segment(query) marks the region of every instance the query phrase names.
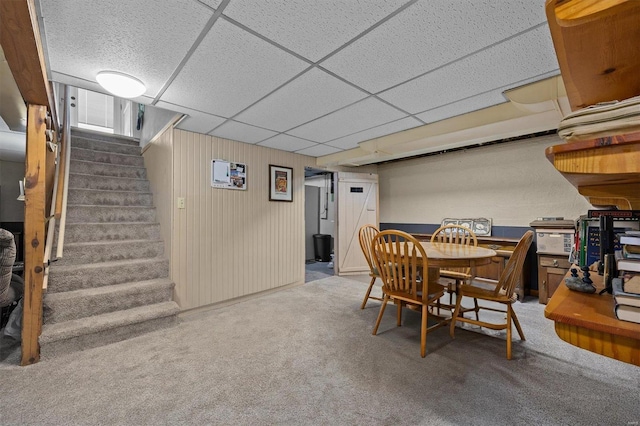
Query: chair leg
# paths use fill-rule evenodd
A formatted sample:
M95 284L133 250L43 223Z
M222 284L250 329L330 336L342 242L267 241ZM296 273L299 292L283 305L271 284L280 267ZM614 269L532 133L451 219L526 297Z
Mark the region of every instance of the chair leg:
M386 293L384 296L383 302L381 306L377 320L372 333L374 335L378 334L377 333L378 328L384 313L389 297Z
M421 356L423 359L426 355L426 346L427 324L427 305L422 305L421 329Z
M453 296L454 292L457 296L458 281L457 280L452 284L453 286L448 290L449 296L449 305L452 305L453 303Z
M523 332L517 317L514 310L512 308L511 310L513 321L515 325L521 340L526 340Z
M368 300L369 299L372 288L376 279L376 277L372 277L371 281L368 288L361 306L361 309L364 309Z
M478 302L476 298L474 298L474 309L475 313L476 321L479 321L479 307Z
M400 300L397 304L397 326L401 326L402 318L402 311L404 304L404 302Z
M455 309L452 315L450 327L450 335L453 339L454 337L455 325L456 325L457 319L460 311L461 305L462 296L458 293L456 299L456 304Z
M510 360L512 355L511 350L512 328L511 320L512 314L512 309L511 304L507 304L507 323L506 327L507 333L507 359Z

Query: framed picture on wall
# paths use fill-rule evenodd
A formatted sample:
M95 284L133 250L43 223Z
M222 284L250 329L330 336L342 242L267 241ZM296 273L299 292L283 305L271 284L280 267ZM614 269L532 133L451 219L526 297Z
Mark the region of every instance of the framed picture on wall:
M269 184L269 201L279 201L292 202L293 190L293 169L288 167L269 165L269 171L270 175Z

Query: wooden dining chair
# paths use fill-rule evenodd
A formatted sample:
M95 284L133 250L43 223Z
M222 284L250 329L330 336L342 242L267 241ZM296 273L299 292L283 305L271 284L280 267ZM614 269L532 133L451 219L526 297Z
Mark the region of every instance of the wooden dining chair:
M437 242L458 244L463 245L470 245L477 247L477 238L474 232L466 226L450 224L438 228L431 236L431 243ZM447 291L449 295L449 303L446 307L450 309L454 308L452 295L458 293L458 288L471 278L470 271L471 267L456 268L440 269L440 277L446 278L452 280L448 285ZM441 305L437 304L438 314ZM477 309L474 310L477 315ZM477 301L473 302L477 305Z
M449 323L450 319L433 316L428 311L428 307L440 298L445 293L446 287L437 283L428 282L428 260L424 249L418 241L408 233L396 230L388 230L379 233L375 236L371 244L371 254L383 284L382 289L384 297L376 323L373 330L373 335L376 335L388 302L392 298L397 305L397 327L402 324L402 309L407 305L421 311L421 356L426 357L426 336L427 332ZM436 318L436 324L428 327L427 320L429 316Z
M359 242L365 258L369 266L371 280L362 303L361 305L361 309L365 308L368 299L372 299L382 301L382 297L371 296L371 292L374 284L379 275L377 270L373 262L371 254L371 243L373 239L380 231L373 225L368 224L361 227L359 231Z
M507 359L511 359L511 348L512 322L514 323L521 340L526 340L512 305L517 299L514 290L522 274L523 267L528 251L533 239L533 231L527 231L516 246L497 282L491 283L486 281L469 283L458 288L459 292L450 328L450 334L454 338L455 326L457 322L464 322L496 330L506 329L507 333L506 341L507 349ZM494 323L457 316L461 309L461 302L464 297L472 297L477 300L482 300L506 306L506 310L487 306L477 305L478 310L482 309L492 311L506 313L506 323Z

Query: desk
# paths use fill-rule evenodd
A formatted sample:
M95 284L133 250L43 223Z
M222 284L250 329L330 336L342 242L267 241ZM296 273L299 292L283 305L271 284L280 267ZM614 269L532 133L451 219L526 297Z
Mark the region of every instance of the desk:
M613 311L614 302L611 295L607 294L600 295L583 293L569 290L563 281L551 298L545 309L545 317L554 321L557 335L563 340L575 346L625 362L640 366L640 324L617 320ZM598 291L603 288L602 277L594 273L591 277Z

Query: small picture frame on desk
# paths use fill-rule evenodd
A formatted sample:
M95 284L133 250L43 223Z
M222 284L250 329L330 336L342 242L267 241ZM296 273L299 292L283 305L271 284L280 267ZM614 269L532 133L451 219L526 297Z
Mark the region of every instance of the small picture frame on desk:
M270 177L269 182L269 201L276 201L293 202L293 168L274 165L269 165L269 173Z

